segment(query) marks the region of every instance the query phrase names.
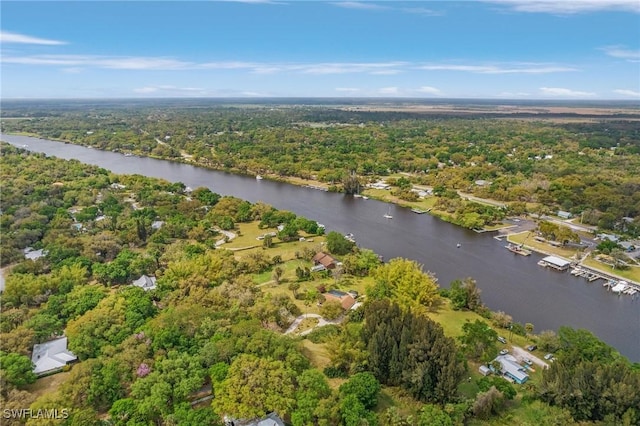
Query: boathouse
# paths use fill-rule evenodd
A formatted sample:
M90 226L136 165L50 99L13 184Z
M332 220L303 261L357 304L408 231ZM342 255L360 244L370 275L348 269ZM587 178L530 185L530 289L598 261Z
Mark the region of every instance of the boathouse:
M539 262L544 266L547 266L560 271L564 271L568 269L571 263L564 259L554 256L548 256L544 258Z

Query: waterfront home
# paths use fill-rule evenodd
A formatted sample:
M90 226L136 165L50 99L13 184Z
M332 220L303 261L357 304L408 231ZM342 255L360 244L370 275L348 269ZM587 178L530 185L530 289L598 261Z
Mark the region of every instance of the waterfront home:
M511 379L517 383L522 384L526 382L529 378L524 367L517 363L516 358L508 354L500 355L494 359L499 362L501 366L500 373L506 377Z
M314 256L312 260L314 263L314 265L322 265L327 269L333 269L337 266L337 262L336 261L333 257L328 254L323 252L319 252Z
M66 336L43 343L34 345L31 360L34 366L33 372L37 375L43 375L59 371L68 364L77 360L77 357L67 349L67 337Z

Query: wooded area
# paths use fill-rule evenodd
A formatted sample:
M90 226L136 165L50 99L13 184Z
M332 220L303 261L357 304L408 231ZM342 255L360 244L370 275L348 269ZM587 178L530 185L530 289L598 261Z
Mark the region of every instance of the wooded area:
M381 265L374 252L356 247L337 232L326 236L312 219L198 188L189 193L183 185L135 175L115 175L96 167L48 157L3 144L0 159L2 264L11 264L0 304L1 379L0 404L4 409L69 409L69 418L54 420L27 420L27 424L99 425L222 424L223 417L248 420L274 412L292 425L375 424L387 425L520 424L637 424L640 419L640 365L632 364L587 331L567 328L532 336L533 326L512 327L515 333L555 353L556 362L525 385L515 386L498 377L482 378L475 370L497 354L496 332L513 324L507 315L486 310L472 279L454 285L448 293L439 289L436 280L413 261L397 258ZM316 328L307 337L283 333L295 318L323 299L323 291L359 286L365 289L365 303L357 309L339 312L340 322ZM33 375L30 354L34 345L64 334L79 362L64 367L57 385ZM301 236L325 238L332 255L343 261L342 276L324 272L306 274L315 246L305 241L309 250L289 249ZM276 235L250 250L232 250L216 244L225 229L240 234L250 226ZM456 335L445 335L443 326L430 318L442 312L472 316L474 323L464 319ZM130 284L142 275L157 277L156 287L145 289ZM24 259L24 248L44 251L38 259ZM3 424L21 424L15 419L3 419ZM273 278L258 285L264 273Z

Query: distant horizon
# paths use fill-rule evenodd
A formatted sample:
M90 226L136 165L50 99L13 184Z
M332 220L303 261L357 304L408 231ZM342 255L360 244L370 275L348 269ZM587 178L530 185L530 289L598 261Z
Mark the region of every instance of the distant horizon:
M386 103L405 102L425 103L470 102L526 104L540 103L559 104L620 104L640 106L640 99L573 99L569 98L563 99L533 98L526 99L512 98L443 98L395 97L366 97L310 96L276 96L254 97L226 97L222 96L200 97L179 97L108 97L46 98L33 98L21 97L0 99L0 103L5 102L27 102L32 101L63 102L86 101L106 102L113 101L143 101L147 102L166 101L234 101L245 103L256 101L301 100L325 100L337 102L345 101L380 102Z
M593 0L349 1L234 0L230 1L25 1L7 0L2 2L0 99L249 98L340 98L548 100L640 100L640 2L636 0Z

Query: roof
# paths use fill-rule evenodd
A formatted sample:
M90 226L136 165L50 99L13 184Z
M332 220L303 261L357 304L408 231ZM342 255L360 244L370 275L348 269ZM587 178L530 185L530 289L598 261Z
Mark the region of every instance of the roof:
M23 250L24 255L26 259L35 260L47 255L47 251L42 249L36 250L30 247L28 247Z
M571 264L571 262L555 256L547 256L542 260L550 264L560 267L565 267Z
M518 364L516 359L512 355L506 354L508 355L501 355L496 358L497 361L499 361L502 367L501 372L509 375L520 382L526 381L529 377L524 371L524 368Z
M33 371L36 374L41 374L64 367L68 363L77 360L77 357L67 349L67 336L43 343L34 345L31 360L35 367Z
M331 265L335 265L335 261L336 262L334 258L328 254L323 252L319 252L314 256L312 260L316 263L319 263L325 266L325 267L329 267Z
M250 420L244 420L234 419L227 416L224 417L224 421L225 425L232 426L285 426L284 421L274 412L272 412L261 418L257 418Z
M149 276L145 275L142 275L141 277L132 283L132 285L139 287L145 290L152 290L156 288L156 278L154 277Z
M344 310L348 310L352 308L356 302L354 298L350 295L341 291L337 290L332 290L324 294L325 300L329 301L333 300L339 302Z

